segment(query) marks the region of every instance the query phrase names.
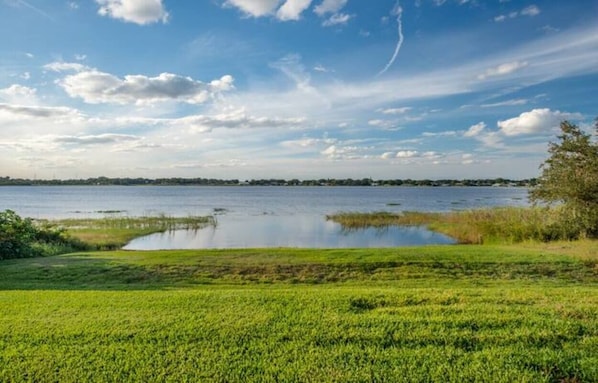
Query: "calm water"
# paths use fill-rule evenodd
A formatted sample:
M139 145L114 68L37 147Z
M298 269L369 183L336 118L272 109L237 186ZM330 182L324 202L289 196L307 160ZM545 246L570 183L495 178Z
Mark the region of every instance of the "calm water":
M446 211L496 206L524 206L528 204L527 189L522 188L412 187L250 187L138 186L130 187L108 186L75 186L71 187L0 187L0 210L12 209L22 216L37 218L66 218L103 217L108 215L135 216L164 214L173 216L216 215L218 226L193 232L181 231L159 234L138 239L129 244L128 249L185 248L302 247L387 247L411 245L452 243L451 239L421 228L391 228L384 230L363 230L347 233L337 224L325 220L325 215L346 211L372 212L377 211Z

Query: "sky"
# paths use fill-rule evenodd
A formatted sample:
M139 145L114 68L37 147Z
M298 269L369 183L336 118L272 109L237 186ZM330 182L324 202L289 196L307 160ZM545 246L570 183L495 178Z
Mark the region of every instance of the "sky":
M546 159L548 143L557 139L559 122L569 120L590 133L598 111L598 0L243 0L0 0L0 113L0 177L54 179L101 177L193 177L248 180L263 178L305 179L336 178L408 179L527 178L539 176L539 165Z

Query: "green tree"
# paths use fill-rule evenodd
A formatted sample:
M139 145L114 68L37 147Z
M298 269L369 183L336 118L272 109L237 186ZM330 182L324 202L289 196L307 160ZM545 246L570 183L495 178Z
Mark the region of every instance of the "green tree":
M549 206L555 204L559 205L560 216L559 229L567 238L590 237L598 238L598 143L592 140L592 136L584 132L577 126L567 121L563 121L560 126L561 132L556 143L551 142L548 149L549 157L541 166L542 173L537 181L537 185L531 190L530 197L533 202L546 202ZM598 118L595 124L595 128L598 133Z

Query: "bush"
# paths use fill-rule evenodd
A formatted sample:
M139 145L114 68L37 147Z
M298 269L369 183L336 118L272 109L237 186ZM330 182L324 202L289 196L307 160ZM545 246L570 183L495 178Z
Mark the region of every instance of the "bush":
M30 218L22 218L11 210L6 210L0 213L0 260L7 259L54 255L80 250L84 250L88 247L82 242L67 236L63 230L49 225L39 226Z

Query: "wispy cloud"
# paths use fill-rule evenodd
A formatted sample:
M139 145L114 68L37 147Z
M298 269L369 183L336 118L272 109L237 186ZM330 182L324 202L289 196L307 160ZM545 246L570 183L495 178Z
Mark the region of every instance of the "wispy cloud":
M494 17L494 22L502 22L508 19L513 19L518 17L523 16L533 17L538 15L542 12L539 7L535 5L531 5L524 8L519 11L513 11L506 14L502 14Z
M39 8L24 0L12 0L4 3L14 6L20 6L25 7L46 18L52 21L57 21L50 14Z
M528 62L513 61L515 62L504 63L492 68L487 69L484 73L477 76L478 79L482 80L486 79L490 77L496 77L510 74L528 66Z
M395 16L397 21L398 29L398 35L399 37L396 45L395 50L392 56L386 65L377 75L381 75L385 73L394 63L399 53L403 43L404 38L403 34L402 25L402 16L403 10L398 1L391 14Z

